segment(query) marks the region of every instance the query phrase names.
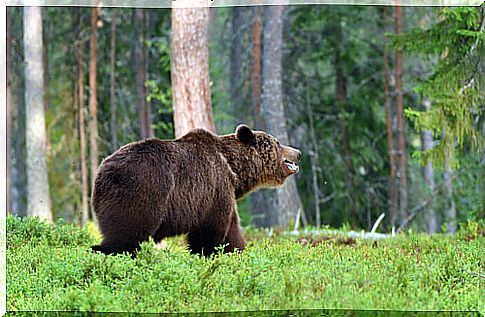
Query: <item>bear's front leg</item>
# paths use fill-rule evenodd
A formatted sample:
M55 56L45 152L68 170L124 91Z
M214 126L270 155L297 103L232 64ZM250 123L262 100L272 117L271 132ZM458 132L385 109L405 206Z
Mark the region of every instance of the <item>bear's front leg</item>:
M222 244L224 236L224 229L220 227L220 225L210 223L202 225L195 229L189 232L187 237L188 243L191 253L195 254L199 254L209 256L215 252L216 247Z
M232 216L231 222L227 233L223 243L225 245L224 252L234 252L236 249L242 251L245 247L245 242L242 236L241 227L239 221L239 217L236 211L235 211Z
M213 254L217 246L228 244L224 247L223 252L232 252L237 248L241 250L244 249L244 241L241 235L235 197L229 193L225 189L230 188L230 184L226 184L225 186L221 186L221 190L214 195L214 204L204 218L203 222L198 224L196 227L191 229L188 234L188 243L192 253L202 254L206 256Z
M224 252L234 252L236 249L243 250L245 246L244 240L241 234L241 230L239 222L239 218L234 206L228 217L226 213L224 217L212 217L211 221L200 226L195 230L190 231L188 235L188 243L192 253L195 254L202 254L206 256L213 254L218 246L224 245Z

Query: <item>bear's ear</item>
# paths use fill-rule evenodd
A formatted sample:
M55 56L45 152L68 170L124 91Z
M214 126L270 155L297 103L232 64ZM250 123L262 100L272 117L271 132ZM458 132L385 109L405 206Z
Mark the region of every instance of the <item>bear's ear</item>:
M254 134L252 130L247 126L242 124L243 125L239 125L236 129L236 138L241 142L248 145L252 145L255 143L256 139Z

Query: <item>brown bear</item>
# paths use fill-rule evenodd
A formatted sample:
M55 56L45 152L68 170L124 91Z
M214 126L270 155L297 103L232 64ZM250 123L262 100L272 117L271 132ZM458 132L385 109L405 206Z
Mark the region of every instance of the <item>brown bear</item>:
M301 154L300 150L280 144L276 138L262 131L254 131L245 125L240 125L233 134L218 136L201 129L194 130L180 138L173 140L148 139L123 146L103 161L99 168L92 194L92 205L104 238L101 245L94 246L93 250L109 254L128 252L135 256L141 242L151 237L156 243L166 237L186 233L191 252L206 255L212 254L217 246L224 245L224 252L244 249L245 243L242 237L236 205L236 200L257 188L281 186L287 177L297 172Z

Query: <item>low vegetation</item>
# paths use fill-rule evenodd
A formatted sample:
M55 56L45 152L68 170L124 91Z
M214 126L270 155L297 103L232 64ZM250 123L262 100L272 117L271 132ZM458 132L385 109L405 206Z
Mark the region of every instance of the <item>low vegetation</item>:
M59 222L54 226L43 223L37 219L8 216L7 221L7 311L24 310L169 312L220 311L247 311L277 309L316 308L384 309L403 310L445 310L476 311L485 294L478 286L484 282L483 263L484 223L468 223L455 235L426 235L406 233L392 238L373 241L337 236L292 236L276 235L271 238L265 237L264 232L252 229L244 230L249 244L244 252L237 254L220 254L207 258L191 255L184 246L182 238L174 238L167 241L165 248L159 248L151 242L144 243L136 260L125 255L107 256L90 252L89 246L100 241L91 231Z

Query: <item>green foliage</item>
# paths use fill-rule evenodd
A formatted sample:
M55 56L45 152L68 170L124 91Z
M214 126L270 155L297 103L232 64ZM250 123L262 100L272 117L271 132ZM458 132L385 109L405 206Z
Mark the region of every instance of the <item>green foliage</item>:
M315 238L316 246L302 245L296 237L277 236L273 238L250 239L246 250L239 254L220 254L207 258L193 255L169 241L167 249L155 250L152 242L144 243L138 257L133 260L128 255L106 256L90 252L89 248L94 242L85 230L59 223L53 226L42 223L35 219L21 219L9 216L7 220L7 309L11 311L24 310L37 310L162 312L229 311L250 311L267 309L332 308L413 310L476 310L479 299L479 275L483 267L482 246L484 241L484 223L467 223L457 236L435 235L404 235L375 242L360 240L354 241L344 237Z
M285 111L291 144L304 152L300 172L295 176L305 212L310 224L314 223L315 217L310 158L313 153L308 108L312 109L318 157L317 170L322 223L338 227L351 222L349 197L353 197L357 212L357 226L369 230L377 217L387 210L389 163L387 148L383 90L383 70L384 26L392 26L391 16L384 22L380 6L289 6L285 20L284 37L283 86ZM478 58L483 51L482 8L462 7L445 9L433 8L405 8L404 29L416 24L416 13L440 12L438 19L429 29L412 29L401 37L393 37L395 47L400 47L407 52L415 52L418 57L404 55L404 99L408 106L417 101L410 89L412 75L419 60L425 68L433 67L433 74L414 84L416 93L432 99L432 109L426 113L409 106L405 113L418 130L431 130L439 141L433 150L414 153L410 161L409 199L413 208L433 193L425 190L418 162L430 159L441 168L444 154L448 153L456 170L453 182L458 221L483 218L483 201L480 205L479 174L483 168L476 153L483 141L476 128L483 125L483 89L478 89ZM85 97L83 104L87 108L89 94L88 79L90 20L91 8L45 7L43 24L48 64L48 107L46 119L50 142L48 154L49 182L54 216L69 223L78 221L80 206L80 161L77 111L74 97L78 81L77 44L83 49ZM102 8L97 36L99 156L101 160L111 153L110 66L111 24L116 22L116 75L115 86L118 138L120 145L139 140L139 121L136 97L133 51L134 29L132 24L133 12L132 8ZM209 65L213 113L218 133L231 133L239 122L254 123L251 95L252 37L254 7L245 7L239 34L243 49L239 62L243 79L239 100L231 100L231 45L235 35L232 31L232 8L217 8L215 19L211 19L209 42ZM146 10L149 23L147 38L148 73L146 82L156 138L170 139L174 137L171 82L170 43L171 13L169 9ZM22 7L9 7L12 13L13 65L11 73L14 108L23 105ZM342 110L337 106L335 56L339 49L343 72L346 78L346 101ZM342 143L341 123L347 123L353 173L353 186L346 184L347 171ZM25 182L13 172L14 200L18 204L26 201ZM26 145L19 130L25 129L18 118L14 118L15 155ZM251 207L247 199L239 202L241 221L245 226L252 223ZM406 137L417 151L420 147L419 133L412 129L406 129ZM436 211L444 218L444 195L435 193ZM418 230L421 218L428 210L421 210L412 228ZM435 172L436 189L442 185L440 172ZM11 162L16 166L25 161L23 157L14 157ZM389 230L387 214L381 228ZM394 67L389 49L389 68ZM116 11L117 20L112 21L112 10ZM86 127L89 116L85 108Z
M313 149L310 138L309 115L306 109L308 104L312 108L319 161L317 163L320 197L335 197L321 205L323 223L340 226L345 222L350 222L349 197L353 197L358 214L357 225L370 230L372 223L368 219L376 219L382 211L386 209L387 185L386 177L389 171L382 92L382 58L379 51L383 46L383 36L369 36L369 34L382 34L380 23L380 9L376 7L348 7L344 6L318 7L303 6L291 8L289 15L292 22L286 39L287 51L284 64L285 74L284 89L287 96L288 112L296 126L304 127L305 132L302 140L297 141L304 154L298 182L299 192L311 222L314 214L313 206L315 197L311 187L312 181L310 159ZM343 72L346 79L346 89L345 104L342 111L337 104L335 54L339 50ZM353 170L354 187L347 186L345 181L347 172L344 155L341 127L342 122L347 124ZM364 26L356 28L355 24Z
M151 34L150 38L146 43L152 56L150 63L151 67L149 71L152 75L150 79L145 82L148 94L147 99L156 113L156 115L153 120L153 127L155 136L164 139L170 139L174 138L173 109L171 80L170 32L169 20L170 10L161 10L159 15L157 15L157 19L161 19L157 22L158 27L150 30ZM153 20L153 15L150 16Z
M483 94L480 90L478 79L479 73L478 66L480 62L479 54L483 51L483 44L485 36L483 30L483 8L462 7L442 9L438 18L439 21L427 29L415 28L400 36L393 36L393 46L411 53L422 54L438 58L431 75L416 86L414 90L422 96L429 97L432 102L432 107L430 111L419 111L411 109L406 109L406 115L414 124L418 131L428 130L432 131L434 136L440 140L433 149L420 153L424 165L430 158L436 167L442 168L444 162L449 161L452 167L458 168L458 157L455 153L455 145L463 152L465 144L470 144L474 149L479 150L483 147L484 141L477 124L478 120L483 120Z
M170 85L165 92L161 89L159 84L155 80L152 80L145 82L149 92L147 99L148 102L150 102L154 99L160 103L157 110L159 116L166 120L160 120L152 124L156 135L164 139L169 139L173 138L174 134L173 114L172 95L172 91Z

